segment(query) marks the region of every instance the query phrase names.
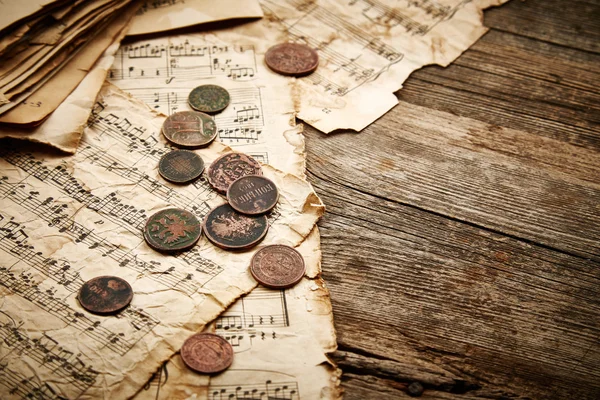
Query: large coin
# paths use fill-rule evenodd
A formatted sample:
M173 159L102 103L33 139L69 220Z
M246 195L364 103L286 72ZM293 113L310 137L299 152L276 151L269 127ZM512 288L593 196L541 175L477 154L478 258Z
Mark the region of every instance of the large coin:
M256 215L263 214L274 208L277 203L279 195L276 185L270 180L262 176L256 175L248 175L240 178L231 184L227 192L227 199L231 206L238 212L250 215Z
M194 109L202 112L213 113L220 111L226 108L230 101L230 96L227 90L220 86L214 85L202 85L193 89L190 93L188 99L189 105Z
M208 169L207 173L208 181L213 188L222 194L226 194L228 188L233 182L243 176L250 175L262 175L262 170L260 165L256 160L249 156L241 153L227 153L214 161Z
M217 129L216 124L212 118L208 115L197 111L183 111L172 114L164 122L162 128L162 132L165 137L174 144L186 147L200 147L208 145L214 140L217 135Z
M202 173L204 169L204 163L201 157L192 151L184 150L174 150L161 157L159 164L159 172L162 177L169 181L176 183L183 183L191 181L199 177Z
M263 248L256 252L251 261L250 271L254 278L262 285L270 288L279 289L287 288L293 286L301 280L305 273L305 264L303 258L300 253L293 248L285 245L271 245Z
M156 213L149 218L144 229L144 237L149 246L158 251L168 252L185 250L194 246L201 236L201 228L200 223L193 214L185 210L174 208L169 208Z
M311 73L318 67L319 59L317 52L306 45L294 43L282 43L269 48L265 55L265 61L268 67L279 74L297 76L306 75Z
M208 374L220 372L226 369L232 364L233 358L233 349L230 343L221 337L217 335L209 333L199 333L188 338L184 343L180 352L181 358L188 367L195 371Z
M224 204L215 208L209 212L205 219L203 226L204 233L213 244L224 249L232 250L247 249L252 247L259 243L265 236L268 230L268 221L266 216L250 216L241 214L236 211L228 204Z
M78 299L81 305L87 310L93 313L100 314L110 314L125 308L131 302L133 295L133 291L128 282L118 277L112 276L98 276L84 283L79 292Z

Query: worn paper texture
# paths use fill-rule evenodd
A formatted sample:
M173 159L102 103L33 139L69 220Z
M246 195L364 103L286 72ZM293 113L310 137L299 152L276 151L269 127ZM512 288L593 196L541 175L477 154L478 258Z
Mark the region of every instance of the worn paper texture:
M23 0L15 1L5 0L0 3L0 30L7 28L12 24L35 13L40 11L45 7L52 5L54 3L63 3L63 1L51 0Z
M259 18L263 16L263 12L257 0L160 0L156 1L145 1L138 12L127 35L139 35L165 31L211 22L220 21L237 18Z
M226 202L202 179L184 187L173 185L161 179L157 171L158 158L171 148L159 134L164 118L107 84L102 92L76 154L67 158L20 147L13 143L2 143L0 163L0 292L0 333L3 345L0 349L0 391L4 398L128 398L139 390L163 362L171 357L189 335L202 329L239 296L251 290L256 284L246 269L256 249L243 252L226 252L215 247L203 237L193 249L171 256L160 254L149 248L143 239L142 230L149 215L169 206L187 209L201 219L213 207ZM324 208L308 183L265 165L262 172L280 188L280 202L269 218L271 228L261 245L278 243L299 246L313 229ZM124 278L134 287L134 297L130 306L116 316L100 317L86 312L75 298L83 281L99 275L114 275ZM209 147L195 151L208 163L230 149L215 141Z
M231 99L230 105L222 112L215 115L219 140L238 151L249 154L261 162L270 164L276 168L303 177L305 168L303 138L301 133L302 127L295 124L294 109L290 88L284 80L264 80L265 72L254 46L243 41L221 41L212 35L190 34L128 43L120 48L108 76L109 81L146 103L155 110L169 115L177 111L192 110L188 103L188 95L194 87L205 84L216 84L228 89Z
M322 279L304 279L292 288L281 290L270 290L260 286L237 301L207 327L206 331L216 333L230 342L234 349L234 362L230 368L215 377L202 376L187 369L178 354L163 365L136 396L134 400L157 400L208 399L213 400L246 399L269 399L288 400L311 399L341 399L338 376L339 372L330 363L326 354L336 349L336 343L332 311L328 292ZM320 271L320 238L316 227L311 235L296 249L303 255L308 271Z

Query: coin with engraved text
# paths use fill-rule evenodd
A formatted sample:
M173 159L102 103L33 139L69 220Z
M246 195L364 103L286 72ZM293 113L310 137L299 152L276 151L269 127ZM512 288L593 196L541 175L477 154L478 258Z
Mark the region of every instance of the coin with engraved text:
M257 175L247 175L238 179L231 184L227 192L227 199L231 206L238 212L250 215L256 215L263 214L274 208L277 203L279 195L277 187L272 181L265 177Z
M301 280L304 275L306 270L304 260L301 254L292 247L284 245L269 245L256 252L251 261L250 272L257 281L264 286L275 289L283 289L293 286Z
M224 249L233 250L247 249L252 247L259 243L265 236L268 230L268 221L266 216L252 216L241 214L236 211L228 204L223 204L210 211L205 218L203 225L203 229L206 236L213 244Z
M208 374L217 373L226 369L233 363L233 349L230 343L220 336L210 333L198 333L188 338L184 343L181 349L180 354L183 361L189 368L197 372Z
M188 150L174 150L161 157L159 164L159 172L162 177L169 181L176 183L185 183L193 180L199 177L202 173L204 169L204 163L201 157L197 154Z
M316 51L304 44L292 43L281 43L268 49L265 55L265 61L268 67L279 74L285 75L300 76L309 74L316 70L319 62L319 58Z
M190 92L188 99L189 105L195 110L208 113L213 113L218 112L226 108L230 101L230 96L227 90L220 86L208 84L210 85L202 85L195 88Z
M162 128L163 135L171 142L177 145L185 147L200 147L208 145L214 140L217 135L217 129L215 121L209 115L195 111L184 111L177 112L169 116L164 122Z
M223 194L226 194L228 188L233 182L243 176L250 175L262 175L262 170L260 164L253 158L247 155L240 153L227 153L214 161L210 166L207 171L208 182L214 189Z
M83 284L78 295L78 299L82 307L92 313L99 314L110 314L118 311L126 307L131 302L133 295L133 291L128 282L121 278L114 276L100 276L91 279Z
M144 237L149 246L158 251L167 252L179 251L188 249L194 246L201 236L201 225L197 218L191 213L182 209L170 208L159 211L150 217L147 222L144 229Z

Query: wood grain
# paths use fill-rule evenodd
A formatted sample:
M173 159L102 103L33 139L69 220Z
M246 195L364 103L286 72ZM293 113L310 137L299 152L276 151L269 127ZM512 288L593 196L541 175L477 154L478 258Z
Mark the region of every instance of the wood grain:
M600 399L600 106L599 1L515 1L485 13L490 32L448 68L427 67L412 75L398 94L400 104L360 134L348 132L324 135L306 126L309 178L328 207L321 224L324 275L331 291L340 350L334 356L344 372L345 399L408 399L407 386L414 381L424 385L423 399Z

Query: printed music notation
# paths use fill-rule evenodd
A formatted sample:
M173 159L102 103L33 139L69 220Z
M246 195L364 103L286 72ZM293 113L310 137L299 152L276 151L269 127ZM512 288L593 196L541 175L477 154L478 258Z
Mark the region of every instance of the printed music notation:
M294 381L280 382L268 380L260 383L237 385L209 385L209 399L212 400L299 400L300 396L298 388L298 383Z
M197 45L185 40L184 42L175 44L171 43L167 45L150 41L146 42L139 42L121 47L115 56L115 61L108 74L108 80L120 86L120 81L158 79L167 84L217 76L222 76L234 81L253 80L257 70L254 47L246 45L227 46L207 45Z
M236 352L243 351L252 346L253 340L277 339L277 333L276 328L284 328L290 325L286 296L285 290L276 291L258 287L249 294L241 298L224 313L215 320L216 333L231 343Z

